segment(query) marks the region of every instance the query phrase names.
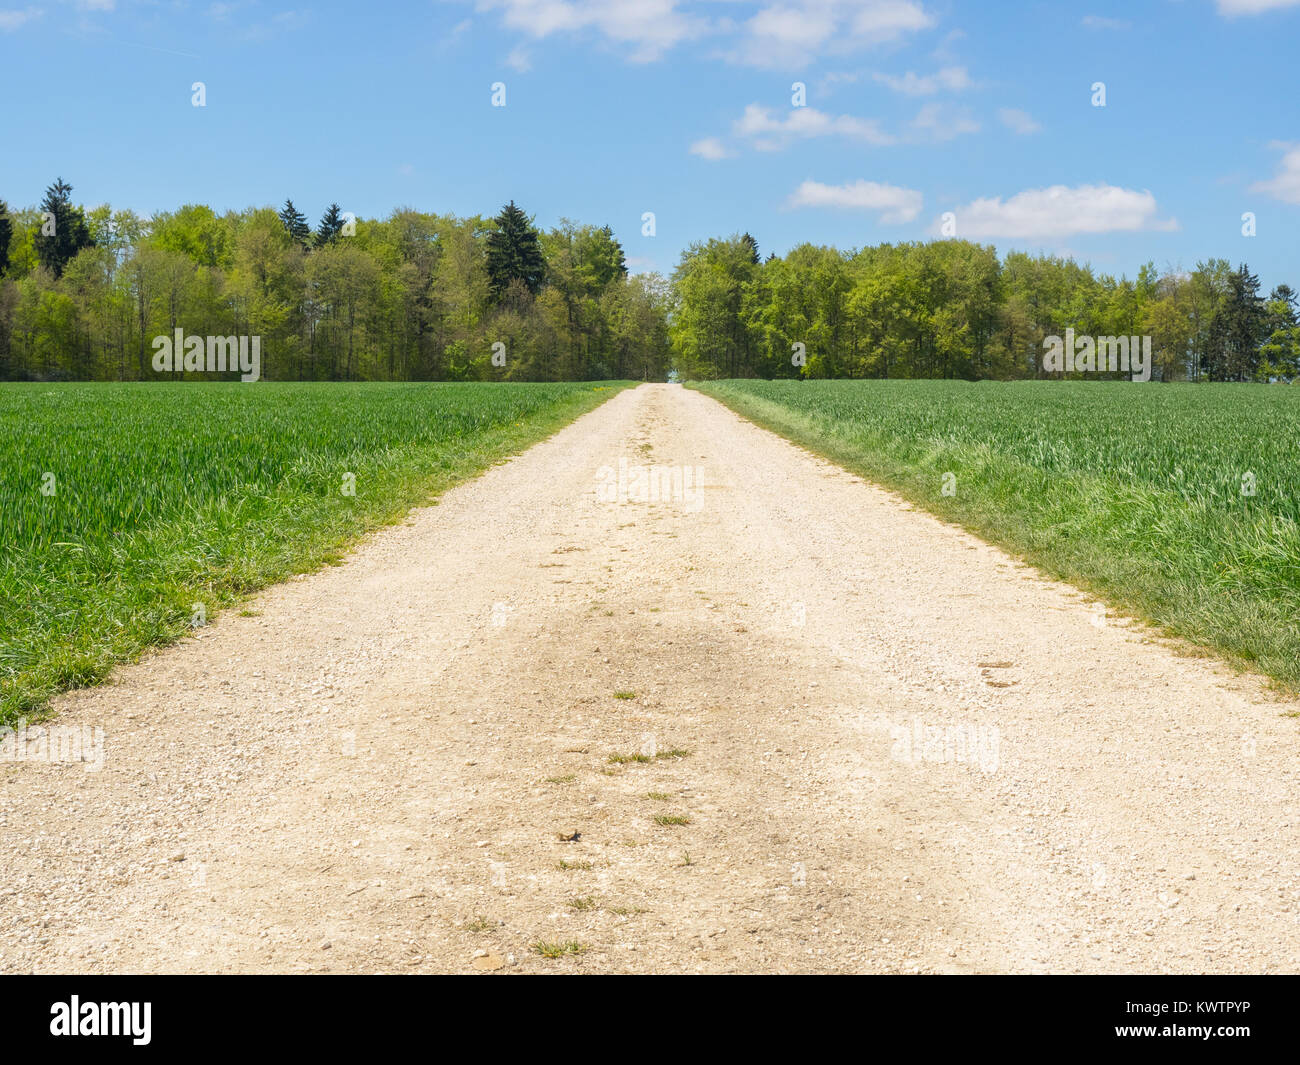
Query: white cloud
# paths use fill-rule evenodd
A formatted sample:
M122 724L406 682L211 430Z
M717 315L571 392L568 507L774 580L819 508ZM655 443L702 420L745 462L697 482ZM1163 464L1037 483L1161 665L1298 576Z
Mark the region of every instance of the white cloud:
M633 44L632 59L655 60L677 44L709 34L731 39L716 53L732 62L767 68L798 69L824 52L844 53L896 40L905 35L932 27L936 22L917 0L778 0L756 3L746 1L738 17L709 17L686 10L682 0L478 0L478 10L500 10L505 26L539 37L590 30L617 44Z
M923 105L909 126L909 138L913 140L922 140L934 142L944 142L965 134L978 132L981 128L979 122L975 120L964 110L954 110L938 103L931 103Z
M936 25L919 0L737 0L705 4L699 0L475 0L478 11L498 12L505 27L541 40L556 34L591 33L611 44L631 48L629 58L635 61L654 61L680 43L710 35L721 42L714 55L738 64L777 69L799 69L823 54L844 54L893 41Z
M765 6L740 26L740 42L723 56L732 62L770 69L800 69L823 53L844 54L897 40L906 35L933 27L936 20L915 0L778 0Z
M1042 127L1025 111L1012 108L1001 108L998 113L1000 121L1018 135L1029 135L1040 131Z
M522 46L516 46L508 55L505 60L506 64L519 73L525 73L531 70L531 57L527 49Z
M1000 197L978 199L954 210L958 236L967 239L1001 238L1022 239L1051 239L1083 234L1177 229L1177 221L1157 219L1157 203L1149 191L1138 191L1107 185L1088 185L1072 187L1058 185L1042 189L1027 189L1004 201ZM934 228L937 233L940 224L936 221Z
M1220 14L1229 17L1233 17L1241 15L1253 15L1300 5L1300 0L1217 0L1217 9Z
M701 35L707 29L708 21L679 11L677 0L478 0L478 11L501 10L505 26L539 39L555 34L592 31L621 46L631 46L630 59L639 62L656 60L678 43Z
M1081 25L1085 28L1096 30L1126 30L1132 25L1126 20L1094 15L1086 15L1081 20Z
M879 222L895 224L912 221L920 213L923 201L922 193L916 190L859 179L855 182L838 185L828 185L810 180L804 181L790 197L788 203L789 207L825 207L877 211L881 212Z
M692 143L689 149L690 153L710 161L717 161L728 157L732 154L718 138L712 137L706 137Z
M741 118L734 123L734 132L739 136L753 139L754 146L763 150L776 150L792 140L830 136L839 136L877 146L889 145L895 139L882 131L877 121L846 115L834 116L810 107L794 108L783 117L779 117L771 110L755 103L747 106Z
M965 67L944 67L933 75L919 76L910 71L901 77L882 73L872 75L875 80L884 84L894 91L913 96L933 95L943 90L957 92L970 88L973 84Z
M852 24L852 31L855 35L866 39L872 43L882 43L894 40L905 34L931 28L935 25L935 19L918 4L907 0L866 0L858 5L859 10Z
M11 32L16 30L28 22L40 17L42 11L34 6L21 10L0 10L0 31Z
M1300 204L1300 144L1293 144L1282 142L1274 142L1272 147L1283 150L1277 174L1271 179L1254 183L1250 187L1250 192L1261 192L1287 203Z
M776 151L788 147L792 142L814 138L837 137L876 147L890 146L903 141L909 143L942 143L962 135L978 132L981 126L965 109L933 102L922 106L914 118L904 126L901 136L886 131L879 120L843 114L833 115L811 107L798 107L785 112L778 112L756 103L748 105L740 118L733 123L733 135L759 151Z

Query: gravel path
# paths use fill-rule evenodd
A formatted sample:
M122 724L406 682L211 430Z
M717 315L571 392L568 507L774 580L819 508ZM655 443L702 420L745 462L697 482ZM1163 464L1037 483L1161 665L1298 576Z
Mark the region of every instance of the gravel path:
M622 393L548 440L369 539L345 564L274 588L180 644L118 671L109 685L61 698L52 725L104 729L104 765L0 761L0 972L237 971L1294 971L1300 967L1300 788L1297 779L1297 704L1272 699L1257 681L1172 647L980 542L677 386L653 385ZM666 470L667 501L639 502L635 465ZM567 944L582 953L544 957L536 944Z

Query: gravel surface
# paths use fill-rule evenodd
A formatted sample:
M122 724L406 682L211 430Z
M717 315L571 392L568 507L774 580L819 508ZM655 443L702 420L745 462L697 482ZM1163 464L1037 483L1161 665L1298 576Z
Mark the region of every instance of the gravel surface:
M466 971L1273 972L1300 968L1300 824L1296 704L1103 610L1081 594L678 386L652 385L622 393L551 438L369 539L340 566L275 587L183 642L118 671L108 685L60 698L48 728L103 728L105 763L0 762L0 972ZM668 500L640 501L635 465L667 471ZM628 498L614 499L622 458ZM539 943L578 950L547 958Z

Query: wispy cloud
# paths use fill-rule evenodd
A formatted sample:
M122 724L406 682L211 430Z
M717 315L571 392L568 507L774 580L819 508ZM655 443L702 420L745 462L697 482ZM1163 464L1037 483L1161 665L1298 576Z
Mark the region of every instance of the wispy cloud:
M920 213L923 203L922 193L916 190L859 179L854 182L837 185L829 185L811 180L804 181L789 198L788 205L793 208L810 207L875 211L880 212L879 221L888 224L898 224L912 221Z
M1149 230L1173 230L1178 228L1175 219L1159 219L1157 203L1152 193L1099 184L1073 187L1058 185L1040 189L1026 189L1005 200L999 197L979 199L954 209L958 235L964 238L1056 239L1082 234L1095 234ZM937 219L933 228L938 233L940 223Z
M981 125L964 109L958 109L937 103L924 104L908 126L908 139L913 141L946 142L962 135L979 132Z
M1081 18L1081 24L1084 28L1101 31L1108 30L1120 31L1131 28L1131 23L1125 20L1089 14Z
M257 5L249 0L218 0L207 7L206 14L211 20L231 27L241 39L257 42L266 42L284 33L291 33L307 25L310 21L310 12L303 10L288 10L276 12L265 18L255 18ZM235 16L245 12L250 18L242 24Z
M1267 12L1291 7L1300 6L1300 0L1217 0L1216 6L1220 14L1229 17L1255 15Z
M1042 127L1025 111L1012 108L1003 108L998 111L999 121L1018 135L1029 135L1040 131Z
M891 42L934 26L937 20L917 0L740 0L727 4L698 2L694 0L477 0L478 11L498 13L504 26L539 40L557 35L586 36L623 50L632 62L655 61L681 43L709 37L719 42L712 55L733 63L769 69L798 70L823 55L843 55Z
M0 31L9 32L15 31L24 25L40 17L42 13L39 8L30 6L22 10L10 9L0 10Z
M944 68L933 74L920 76L910 71L901 76L879 73L873 75L874 80L884 84L894 91L907 95L918 96L933 95L943 91L959 92L974 86L965 67L953 66Z
M506 57L505 63L518 73L525 73L532 69L531 56L528 50L522 46L516 46Z
M763 150L778 150L794 140L836 136L877 146L894 143L894 138L884 132L877 121L848 115L834 116L811 107L794 108L782 116L756 103L747 106L742 116L732 126L737 136L751 140L754 147Z

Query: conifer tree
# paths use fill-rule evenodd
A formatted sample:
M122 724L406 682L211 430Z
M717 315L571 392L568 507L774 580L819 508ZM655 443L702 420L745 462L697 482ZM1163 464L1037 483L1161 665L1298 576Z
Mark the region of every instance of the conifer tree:
M490 292L499 302L513 281L521 281L534 296L541 288L545 271L545 265L537 231L533 228L524 212L511 201L494 220L495 229L487 237L486 261Z
M311 229L305 215L296 209L291 199L286 199L285 204L279 214L280 219L285 229L294 240L304 247L309 244L311 236Z
M316 232L315 246L319 247L333 242L341 233L344 223L343 218L337 203L332 203L323 215Z
M72 205L70 198L72 187L59 177L54 184L48 187L41 205L41 228L36 237L36 248L39 260L57 278L61 277L64 269L82 248L94 245L81 208Z
M4 200L0 199L0 276L3 276L8 266L9 258L9 247L12 234L12 223L8 214L8 207Z

